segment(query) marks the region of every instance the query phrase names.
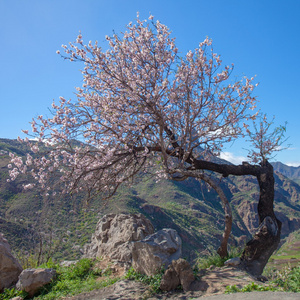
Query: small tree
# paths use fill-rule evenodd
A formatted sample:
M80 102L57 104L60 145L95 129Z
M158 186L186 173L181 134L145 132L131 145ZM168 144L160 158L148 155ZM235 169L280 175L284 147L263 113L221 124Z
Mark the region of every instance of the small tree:
M77 88L77 99L72 102L61 97L59 104L52 103L53 115L49 118L41 116L31 122L34 136L52 148L45 156L32 157L29 153L25 162L13 155L10 175L13 180L20 172L29 172L43 187L53 172L61 172L60 182L64 184L64 191L79 191L85 189L91 193L100 192L108 197L114 194L121 183L128 182L141 172L152 172L159 177L164 176L171 179L180 180L191 177L202 179L216 189L222 199L227 219L227 227L219 253L224 257L227 252L227 241L231 226L231 210L225 195L212 178L207 176L204 170L216 172L225 177L232 175L251 175L257 178L260 188L260 195L258 209L260 228L253 238L247 245L241 258L244 266L251 274L260 275L268 259L279 243L281 223L275 216L273 209L274 189L273 170L267 159L280 143L280 139L269 139L264 132L262 137L259 130L250 132L248 121L256 118L256 99L251 94L254 88L253 79L244 78L240 81L228 81L233 66L222 67L221 57L213 52L211 40L207 38L194 50L181 57L167 27L149 16L149 20L141 21L138 16L136 23L129 23L127 31L119 36L106 37L109 46L107 51L103 51L97 43L84 45L80 33L75 44L63 45L66 54L65 59L84 62L82 73L84 80L83 86ZM250 156L256 161L260 156L261 164L244 163L240 165L217 163L212 158L220 154L223 144L244 136L248 132L259 152L253 151ZM31 143L31 149L35 154L39 151L38 143ZM269 124L264 119L261 128Z

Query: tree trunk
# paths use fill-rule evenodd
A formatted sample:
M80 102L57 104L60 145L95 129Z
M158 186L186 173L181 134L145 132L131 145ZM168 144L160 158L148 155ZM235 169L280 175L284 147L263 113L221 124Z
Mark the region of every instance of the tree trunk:
M224 258L228 256L228 240L230 236L232 225L232 212L229 201L228 200L225 194L220 186L210 177L203 173L204 174L200 174L197 176L209 184L218 194L222 202L224 210L225 216L225 227L222 239L220 245L220 246L217 251L221 258Z
M274 184L273 167L267 160L263 161L260 166L258 165L254 165L244 162L240 165L217 164L213 162L200 160L196 160L192 162L195 169L202 169L213 171L222 174L225 178L229 175L241 176L246 175L251 175L256 177L258 181L260 189L260 196L258 205L259 227L252 239L248 242L241 256L241 263L246 271L255 276L260 276L271 255L277 248L280 242L281 222L276 217L273 209L274 197Z
M260 196L258 206L259 224L260 224L252 239L247 243L241 257L242 266L246 271L255 276L260 276L271 255L277 248L280 241L281 223L276 217L273 209L274 195L274 183L273 166L266 161L261 164L261 169L257 177L260 189Z

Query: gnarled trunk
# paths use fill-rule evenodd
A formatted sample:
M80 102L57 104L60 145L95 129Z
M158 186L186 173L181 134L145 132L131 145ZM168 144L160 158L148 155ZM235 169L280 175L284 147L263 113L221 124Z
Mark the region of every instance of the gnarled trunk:
M255 276L260 276L271 255L277 248L280 241L281 223L276 217L273 209L274 195L274 183L273 166L266 161L262 163L260 171L257 175L257 179L260 187L260 196L258 206L259 223L260 223L259 227L251 240L246 245L241 257L242 265L246 271Z
M203 169L213 171L223 175L225 178L229 175L241 176L246 175L251 175L256 177L258 181L260 189L260 196L258 206L259 221L260 225L257 231L251 240L246 245L241 257L242 266L251 274L255 276L260 276L268 260L272 254L277 248L280 241L281 223L276 217L273 209L274 197L274 185L273 166L266 160L259 165L252 165L245 162L240 165L219 164L208 161L196 160L192 162L195 169Z

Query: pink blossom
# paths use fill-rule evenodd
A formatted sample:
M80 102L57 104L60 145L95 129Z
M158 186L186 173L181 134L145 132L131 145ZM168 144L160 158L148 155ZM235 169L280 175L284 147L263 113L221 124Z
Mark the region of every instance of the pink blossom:
M154 16L149 15L149 20L140 20L137 14L137 20L128 24L125 32L119 35L106 36L106 51L102 51L97 42L84 45L80 33L75 44L62 45L66 59L82 62L83 86L76 89L76 98L68 101L60 96L58 104L52 103L53 115L49 118L41 115L31 122L32 131L39 143L26 140L33 154L27 157L24 164L21 158L10 153L11 160L10 175L12 181L23 172L30 172L35 180L44 187L54 171L61 173L60 183L65 192L85 189L111 194L123 183L131 179L142 171L148 172L155 167L160 166L157 176L164 177L172 176L175 171L184 173L192 158L196 160L210 155L219 153L224 144L250 133L255 150L260 146L261 151L254 150L250 155L256 160L269 157L279 140L263 139L267 132L258 128L257 135L250 131L249 120L257 118L256 99L252 94L255 85L254 78L243 78L238 81L233 81L229 78L234 65L223 65L219 55L213 52L212 41L208 37L194 50L181 57L168 27L158 21L152 22ZM41 151L45 146L49 147L49 152L43 155Z

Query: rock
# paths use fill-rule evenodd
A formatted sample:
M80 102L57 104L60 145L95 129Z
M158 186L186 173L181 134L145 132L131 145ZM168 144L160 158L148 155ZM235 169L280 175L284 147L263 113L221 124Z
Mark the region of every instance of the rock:
M177 286L181 284L184 291L188 291L190 288L191 284L195 279L195 275L194 277L193 271L189 263L185 260L181 258L180 259L172 261L172 263L165 272L162 278L160 286L160 289L165 291L169 291L174 290Z
M180 284L180 280L179 276L175 270L174 269L172 265L170 265L163 275L160 285L160 289L163 291L170 291L176 289Z
M93 258L106 256L112 259L124 262L131 262L132 256L131 254L132 250L132 242L141 240L154 232L154 228L151 222L146 217L141 214L109 214L102 217L97 224L95 233L92 236L91 243L84 246L84 253L83 257Z
M79 260L74 260L70 261L62 261L59 265L62 267L69 267L76 264L78 261Z
M1 233L0 234L0 292L5 288L7 288L14 284L18 281L18 277L19 275L22 271L23 270L21 265L11 253L11 250L9 245L7 241Z
M225 264L223 265L230 266L236 266L240 265L241 261L239 257L234 257L236 258L229 259L223 263Z
M139 241L133 243L132 256L132 261L134 269L142 274L151 275L158 273L161 269L163 267L167 268L173 260L179 259L181 255L181 239L177 232L173 229L163 229Z
M56 272L54 269L44 269L40 268L42 269L27 269L23 270L19 277L19 280L16 285L17 289L26 291L29 295L31 297L43 286L49 283L55 278Z
M184 291L188 291L191 284L195 279L195 277L193 273L193 271L189 263L185 260L182 258L172 262L172 265L174 269L178 275L182 286Z

